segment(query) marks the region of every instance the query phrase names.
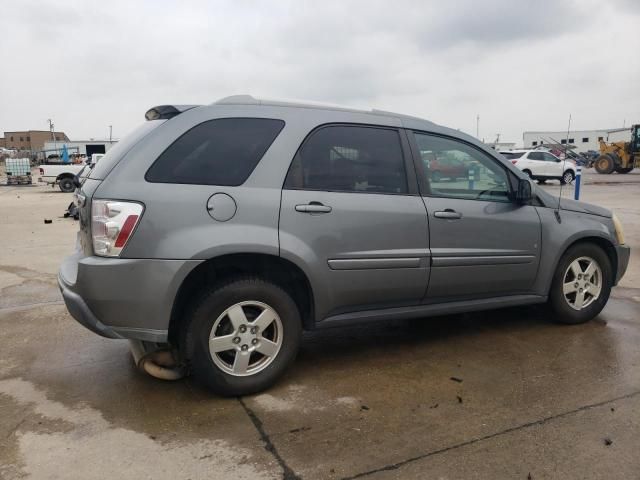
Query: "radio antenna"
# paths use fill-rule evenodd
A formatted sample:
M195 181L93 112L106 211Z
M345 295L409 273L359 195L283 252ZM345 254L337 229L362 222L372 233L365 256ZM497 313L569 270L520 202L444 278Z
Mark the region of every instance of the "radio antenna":
M558 223L561 223L560 211L561 205L562 193L563 187L563 183L561 180L557 207L555 211L555 215ZM565 143L563 166L565 161L566 162L570 131L571 120L572 118L570 113L569 115L566 138Z

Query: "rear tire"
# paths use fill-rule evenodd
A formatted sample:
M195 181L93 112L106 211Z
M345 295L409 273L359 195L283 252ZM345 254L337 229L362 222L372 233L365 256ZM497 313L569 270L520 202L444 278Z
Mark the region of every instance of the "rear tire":
M594 165L597 172L601 174L610 174L614 171L615 165L614 159L608 154L604 154L599 156L596 160Z
M530 178L533 179L533 177L532 172L528 169L524 169L523 172L525 174Z
M256 277L235 278L219 285L199 298L191 310L182 343L181 349L196 381L217 394L228 396L246 395L264 390L276 382L295 358L301 341L302 325L299 311L292 297L279 286Z
M596 245L591 243L580 243L569 248L561 258L554 274L550 290L548 304L557 322L565 324L578 324L587 322L599 314L608 301L613 282L613 275L610 260L604 251ZM590 262L594 263L593 267L589 267Z
M65 193L70 193L74 191L76 187L75 186L72 178L67 177L63 177L65 178L60 179L58 184L61 191Z

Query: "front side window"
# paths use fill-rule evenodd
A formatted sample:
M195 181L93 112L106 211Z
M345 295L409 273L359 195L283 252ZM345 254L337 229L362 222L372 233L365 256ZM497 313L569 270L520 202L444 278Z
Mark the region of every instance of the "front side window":
M543 152L530 152L527 157L530 160L544 161L544 157Z
M148 182L232 186L237 186L244 183L284 126L283 120L255 118L227 118L207 121L195 126L180 137L165 150L147 171L145 178Z
M311 133L297 152L289 170L284 188L329 191L373 193L384 193L403 194L407 193L407 182L402 148L399 134L396 130L352 125L335 125L321 128Z
M494 159L477 149L465 143L452 139L415 132L414 134L428 185L427 190L431 196L448 197L475 200L510 201L510 191L507 174L504 167Z

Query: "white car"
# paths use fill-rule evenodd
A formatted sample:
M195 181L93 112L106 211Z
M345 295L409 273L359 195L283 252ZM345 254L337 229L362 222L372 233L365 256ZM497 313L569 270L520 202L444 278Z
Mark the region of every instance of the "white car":
M547 180L554 179L558 180L563 184L571 183L575 179L576 171L576 164L571 160L562 160L549 152L541 150L511 150L499 152L513 163L517 167L533 179L543 183Z

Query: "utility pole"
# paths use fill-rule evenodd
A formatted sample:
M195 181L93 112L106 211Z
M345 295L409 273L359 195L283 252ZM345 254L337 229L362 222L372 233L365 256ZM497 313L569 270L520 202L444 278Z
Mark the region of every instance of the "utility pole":
M477 114L476 123L476 138L480 139L479 134L479 126L480 116L481 115Z
M112 143L112 125L109 125L109 142Z
M57 140L55 136L55 127L53 122L52 119L48 119L49 125L50 130L51 134L52 141L54 142L54 148L57 155ZM45 154L45 160L46 158L46 152Z

